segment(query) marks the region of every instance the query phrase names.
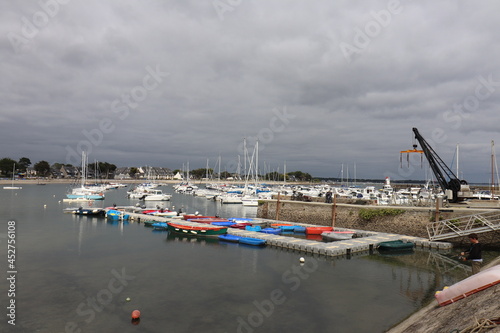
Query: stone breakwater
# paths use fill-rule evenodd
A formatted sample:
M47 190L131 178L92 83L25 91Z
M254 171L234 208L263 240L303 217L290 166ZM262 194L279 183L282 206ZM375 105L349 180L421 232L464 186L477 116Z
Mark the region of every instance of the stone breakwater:
M418 207L362 205L338 203L335 208L336 215L335 222L335 227L390 233L394 233L417 237L428 238L427 226L436 219L436 207ZM301 223L328 226L332 225L333 204L280 200L278 207L277 200L262 200L259 205L257 214L258 218L273 219ZM450 219L462 216L475 214L487 211L487 209L458 208L443 208L439 210L438 219ZM397 211L397 215L390 215ZM371 214L372 218L367 219ZM381 211L378 215L376 211Z

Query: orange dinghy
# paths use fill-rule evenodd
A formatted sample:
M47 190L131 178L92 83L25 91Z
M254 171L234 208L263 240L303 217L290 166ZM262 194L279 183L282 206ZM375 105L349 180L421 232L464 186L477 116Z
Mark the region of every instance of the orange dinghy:
M321 226L319 227L306 227L306 235L320 235L324 232L329 232L333 231L333 227Z
M500 283L500 265L496 265L488 269L486 269L459 282L441 291L436 292L435 296L440 306L444 306L452 303L469 296L475 293L488 288L499 283Z

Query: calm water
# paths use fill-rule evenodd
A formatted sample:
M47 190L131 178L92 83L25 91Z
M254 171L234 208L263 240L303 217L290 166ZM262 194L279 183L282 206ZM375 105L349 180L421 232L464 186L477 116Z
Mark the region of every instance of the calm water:
M173 237L164 232L155 232L138 223L111 223L103 219L81 217L62 213L68 205L62 202L68 185L49 184L45 186L24 185L22 191L1 190L0 257L2 276L0 290L4 320L0 324L0 332L298 332L383 332L428 302L436 290L464 278L467 274L463 265L453 260L446 262L453 254L418 251L410 255L391 255L369 254L333 259L273 248L257 248L213 241ZM183 207L183 211L224 216L255 216L257 208L246 208L239 205L223 205L201 198L175 194L168 206ZM16 222L16 326L8 325L6 318L8 302L7 263L7 229L10 220ZM108 191L103 206L136 204L126 198L126 189ZM139 325L131 325L130 315L135 308L142 312ZM306 262L302 267L298 259L305 256ZM166 191L172 193L172 189L163 187Z

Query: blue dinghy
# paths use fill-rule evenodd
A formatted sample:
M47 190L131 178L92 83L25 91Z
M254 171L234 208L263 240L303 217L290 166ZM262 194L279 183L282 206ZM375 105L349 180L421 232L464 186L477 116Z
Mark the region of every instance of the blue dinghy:
M293 231L296 233L305 233L306 231L306 227L299 226L295 226Z
M266 241L260 239L248 237L242 237L239 239L239 243L247 245L258 246L264 246L266 243Z
M261 227L259 226L246 226L245 229L247 231L253 231L257 232L261 231Z
M254 222L254 219L250 218L236 218L232 217L234 218L229 218L228 220L238 223L250 222Z
M295 226L291 225L283 225L279 226L279 229L284 232L293 232L295 230Z
M128 220L130 216L129 214L125 214L124 212L115 210L108 210L106 216L108 219L115 220Z
M281 229L269 228L265 228L261 230L261 232L269 234L279 234L281 233Z
M220 221L222 222L213 222L210 224L218 226L224 226L228 227L236 223L232 222L224 222Z
M229 234L222 234L224 235L219 235L218 238L220 240L229 242L238 243L239 241L239 240L243 237Z
M168 228L168 224L165 222L155 222L157 223L153 223L152 226L155 230L167 230Z

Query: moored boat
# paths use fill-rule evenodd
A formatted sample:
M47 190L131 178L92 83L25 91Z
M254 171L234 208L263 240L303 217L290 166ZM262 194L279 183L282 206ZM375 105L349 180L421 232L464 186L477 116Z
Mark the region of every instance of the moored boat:
M218 227L206 225L194 226L190 226L173 223L168 223L168 230L172 232L188 235L199 236L216 236L227 233L227 227Z
M321 233L322 239L325 241L336 241L352 239L354 237L355 233L351 231L337 231L333 230L335 231L325 232Z
M294 233L305 233L306 231L306 227L300 226L294 226Z
M277 228L271 228L267 227L269 228L265 228L260 231L260 232L270 234L279 234L283 231L281 229Z
M74 209L70 212L73 214L77 215L94 216L100 216L104 217L106 213L106 211L105 210L101 208L87 209L80 207L81 208Z
M286 232L293 232L295 230L295 226L291 225L281 225L278 227L281 231ZM270 226L274 227L273 225Z
M247 225L248 226L252 226L252 224L250 223L234 223L229 227L241 229L245 229Z
M249 237L242 237L239 239L239 243L242 244L256 246L262 246L266 245L266 241L265 240Z
M164 222L156 222L150 225L156 230L167 230L168 228L168 223Z
M243 237L234 235L228 234L218 235L218 239L223 241L235 243L236 243L240 242L238 241Z
M245 229L247 231L251 231L260 232L262 230L261 226L246 226Z
M230 222L229 220L228 219L220 218L197 218L193 219L188 219L189 222L203 223L210 224L217 222ZM231 223L235 223L233 222L231 222Z
M115 220L128 220L130 217L130 215L125 213L121 211L113 210L108 210L106 214L106 216L108 219Z
M390 241L382 242L377 245L377 250L396 251L409 250L413 250L414 244L415 243L409 242L404 242L401 240L396 240L394 241Z
M306 227L306 234L311 234L320 235L324 232L328 232L333 231L333 227L321 226L317 226L319 227Z
M215 216L207 216L192 214L185 214L183 217L184 220L196 219L203 218L218 218Z
M235 224L236 224L236 223L229 221L217 221L210 223L215 226L224 226L229 227Z

